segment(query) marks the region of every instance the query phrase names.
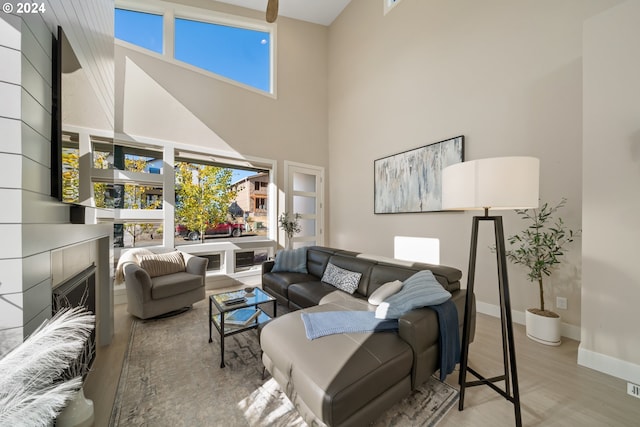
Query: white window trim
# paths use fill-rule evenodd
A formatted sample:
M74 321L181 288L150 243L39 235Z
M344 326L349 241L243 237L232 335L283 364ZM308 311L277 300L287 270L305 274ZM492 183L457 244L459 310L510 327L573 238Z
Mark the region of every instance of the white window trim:
M242 88L261 95L277 99L277 48L277 25L268 23L258 20L209 10L155 0L119 0L115 2L115 7L144 13L159 14L164 15L163 36L163 54L158 53L119 39L115 39L115 44L165 61L171 64ZM174 59L174 52L175 28L174 22L175 18L183 18L208 23L231 26L270 33L271 42L270 47L270 83L271 91L267 92L187 63Z

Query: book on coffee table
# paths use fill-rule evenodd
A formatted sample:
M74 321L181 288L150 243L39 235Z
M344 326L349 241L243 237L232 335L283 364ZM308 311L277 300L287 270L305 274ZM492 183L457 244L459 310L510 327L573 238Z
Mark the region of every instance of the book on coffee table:
M247 325L256 319L260 314L260 310L252 307L234 310L230 312L225 315L225 324L234 325L240 325L242 326Z

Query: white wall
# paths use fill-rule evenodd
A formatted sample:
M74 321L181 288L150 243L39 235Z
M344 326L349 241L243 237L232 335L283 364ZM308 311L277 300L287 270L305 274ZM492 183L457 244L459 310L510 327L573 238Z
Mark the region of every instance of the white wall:
M640 336L637 325L637 305L640 300L640 278L638 243L640 239L640 227L638 222L640 170L640 53L640 2L629 1L587 20L584 27L584 112L583 185L583 246L582 337L579 354L579 363L640 384Z
M56 25L62 26L68 39L76 54L86 76L86 81L93 92L92 96L101 107L101 113L109 125L109 129L113 129L115 108L114 99L113 37L114 31L114 0L94 0L90 2L63 0L48 0L49 6L44 16L53 32ZM91 126L87 123L83 123L87 127Z
M373 161L379 158L462 134L466 137L466 159L514 155L527 155L541 158L541 199L553 202L567 196L569 202L562 215L568 226L581 228L582 185L582 27L584 20L619 2L598 0L525 1L489 0L480 2L468 0L430 1L405 0L383 17L380 1L353 0L329 29L329 100L330 242L332 246L389 256L393 255L393 238L397 235L433 237L441 239L441 263L467 270L472 213L446 213L373 215ZM546 293L549 307L556 295L567 297L569 310L559 312L574 334L580 323L581 250L579 241L569 251L566 264L547 281L555 289ZM484 303L498 305L494 254L484 249L491 243L492 229L481 229L476 287L477 298ZM509 265L513 309L521 312L537 302L536 287L527 282L525 270ZM509 236L524 226L512 212L505 212L505 231Z
M43 14L13 15L3 13L0 17L0 99L0 134L2 138L0 149L0 198L3 204L0 215L0 235L2 239L0 246L0 355L19 343L51 314L52 251L63 247L90 240L110 238L111 230L109 226L77 226L69 224L69 208L50 197L51 88L52 76L51 62L52 44L52 33L60 19L64 19L68 28L105 28L97 24L106 22L109 28L109 14L101 14L110 1L93 2L91 8L81 10L94 12L90 25L76 17L60 14L71 4L52 1L46 4L47 12ZM103 286L109 286L108 248L98 256L102 262L99 268L98 279ZM106 57L94 58L85 62L92 64L108 62ZM93 48L100 44L89 37L82 42ZM109 86L98 78L95 83ZM98 39L106 36L101 31Z

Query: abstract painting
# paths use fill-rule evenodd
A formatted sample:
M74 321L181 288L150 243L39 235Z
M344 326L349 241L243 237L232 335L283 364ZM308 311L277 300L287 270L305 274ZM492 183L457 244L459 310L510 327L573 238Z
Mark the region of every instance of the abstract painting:
M464 161L464 136L458 136L453 138L383 158L374 161L374 213L378 214L391 213L408 213L442 211L441 190L442 170L447 166Z

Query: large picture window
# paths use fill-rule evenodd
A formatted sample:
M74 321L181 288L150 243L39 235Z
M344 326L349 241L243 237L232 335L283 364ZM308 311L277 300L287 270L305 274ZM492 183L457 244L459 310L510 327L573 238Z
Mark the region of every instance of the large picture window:
M256 184L269 179L269 171L257 171L237 168L229 165L178 158L175 167L175 203L176 245L187 244L191 242L203 242L218 238L236 238L254 236L266 236L268 231L266 191L260 192L262 203L259 210L253 202L256 192Z

